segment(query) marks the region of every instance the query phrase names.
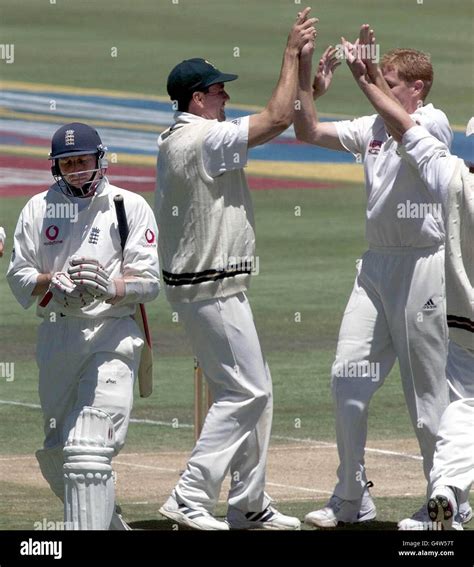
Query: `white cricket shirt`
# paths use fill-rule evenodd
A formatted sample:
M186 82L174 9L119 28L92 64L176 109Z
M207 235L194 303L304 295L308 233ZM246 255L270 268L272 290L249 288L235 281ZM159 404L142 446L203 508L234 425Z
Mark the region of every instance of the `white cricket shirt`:
M364 165L367 198L366 221L366 237L370 245L376 247L428 247L443 243L445 238L444 215L442 204L432 192L428 191L416 168L401 157L401 150L398 144L387 132L382 118L376 114L349 121L340 121L335 123L341 144L351 153L362 157ZM446 115L429 104L420 108L411 115L414 121L421 124L432 134L442 141L449 147L452 140L452 133Z
M141 195L110 185L105 177L91 198L75 199L64 195L56 184L48 190L32 197L21 212L14 235L14 248L7 274L7 280L17 300L26 309L38 300L37 313L40 317L47 317L52 311L83 318L110 317L121 317L134 314L136 305L117 302L114 306L98 299L84 308L59 306L52 299L45 308L38 306L42 298L31 294L37 282L38 273L68 272L70 256L77 255L98 260L112 280L125 275L148 280L151 284L150 296L141 298L139 302L151 301L159 292L159 267L157 251L157 229L153 212ZM115 207L113 197L118 194L123 196L129 229L129 234L122 257L122 251ZM80 203L78 209L63 209L57 205L66 205Z

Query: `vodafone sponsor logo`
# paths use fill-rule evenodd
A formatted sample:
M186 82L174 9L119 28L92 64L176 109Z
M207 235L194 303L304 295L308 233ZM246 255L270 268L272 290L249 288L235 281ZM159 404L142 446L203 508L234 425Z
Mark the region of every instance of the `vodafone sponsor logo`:
M53 245L60 244L64 241L62 239L58 241L59 231L60 233L58 226L54 225L50 225L45 229L45 233L44 233L47 240L45 242L44 240L44 245Z
M49 241L55 241L59 233L59 228L55 225L51 225L46 229L45 234Z
M155 234L152 230L148 228L145 232L145 238L148 244L146 245L151 246L156 246L156 238Z

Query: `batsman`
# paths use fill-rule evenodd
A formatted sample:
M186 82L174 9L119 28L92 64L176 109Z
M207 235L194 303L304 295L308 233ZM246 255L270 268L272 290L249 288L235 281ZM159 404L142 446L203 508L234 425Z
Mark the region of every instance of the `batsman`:
M133 385L138 372L144 337L134 317L137 305L153 300L159 292L159 269L157 251L157 228L152 211L143 197L111 185L106 176L105 148L96 130L83 123L70 123L59 128L53 136L50 157L55 183L46 191L34 196L22 210L14 236L14 249L7 275L8 282L16 298L25 309L37 302L37 314L42 320L38 330L37 359L39 370L39 394L44 420L44 446L36 452L41 471L53 491L64 503L65 530L119 530L130 529L122 519L116 506L113 474L111 461L124 445L133 401ZM123 203L129 233L120 230L115 199L117 195Z

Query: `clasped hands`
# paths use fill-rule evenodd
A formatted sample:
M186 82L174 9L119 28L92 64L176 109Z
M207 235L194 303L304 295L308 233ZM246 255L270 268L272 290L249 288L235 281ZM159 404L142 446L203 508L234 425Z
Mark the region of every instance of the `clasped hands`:
M56 272L51 279L50 289L56 302L66 307L84 307L89 305L97 299L110 303L114 303L116 298L122 295L121 283L124 283L122 279L115 280L110 277L103 267L96 259L76 256L70 257L68 272Z

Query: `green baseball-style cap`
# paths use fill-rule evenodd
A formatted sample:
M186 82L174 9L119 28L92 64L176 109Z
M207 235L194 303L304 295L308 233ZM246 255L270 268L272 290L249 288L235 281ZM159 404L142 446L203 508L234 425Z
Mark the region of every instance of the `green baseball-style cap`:
M179 100L185 95L197 91L205 89L216 83L222 83L232 81L237 79L239 75L223 73L206 60L199 58L184 60L173 68L168 77L167 86L167 90L169 95L172 100Z

